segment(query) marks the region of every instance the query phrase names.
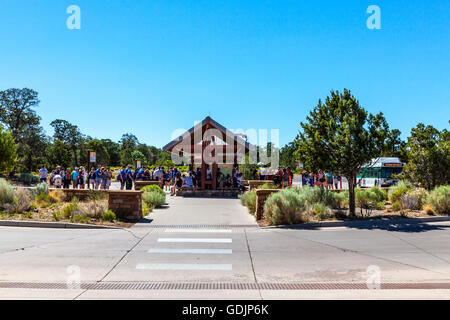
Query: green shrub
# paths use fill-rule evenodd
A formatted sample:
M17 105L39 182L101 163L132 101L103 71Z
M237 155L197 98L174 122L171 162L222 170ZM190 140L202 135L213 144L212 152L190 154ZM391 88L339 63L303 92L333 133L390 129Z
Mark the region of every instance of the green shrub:
M325 205L321 203L317 203L312 206L312 210L313 214L317 217L318 220L324 220L330 218L331 216L329 208Z
M142 201L142 217L145 217L146 216L151 212L153 208L149 207L145 201ZM119 218L120 220L120 217Z
M401 196L398 202L401 210L408 210L406 209L413 210L420 210L421 208L421 204L419 199L416 195L410 194L409 193Z
M161 194L165 195L165 192L157 185L148 185L144 187L140 190L143 191L144 193L151 192L157 192Z
M376 199L377 202L383 202L387 200L387 192L379 187L378 186L374 186L369 189L372 194L373 192L373 198Z
M417 188L414 190L412 190L408 192L408 195L411 195L417 198L418 202L418 206L417 210L420 210L425 204L429 195L429 193L426 189L422 188Z
M81 214L75 213L74 215L70 217L70 221L76 223L88 223L90 222L90 218L86 215L85 214Z
M450 214L450 186L448 185L446 186L442 186L438 187L431 191L428 197L427 198L427 204L429 204L433 209L435 213L444 214Z
M78 209L78 201L71 200L73 201L65 207L64 206L63 213L63 217L66 219L70 219L74 216Z
M19 182L21 182L26 185L38 184L39 180L38 176L33 175L29 173L21 173L19 176Z
M151 208L157 208L163 206L165 203L166 193L162 194L158 192L144 192L142 197L144 202Z
M269 189L274 189L276 188L274 184L265 183L257 187L257 189L262 189L266 190Z
M46 208L50 207L51 203L53 202L52 198L48 195L42 194L38 194L40 195L36 195L34 199L42 208Z
M105 222L106 221L112 222L116 220L116 216L115 213L110 210L109 210L105 212L104 212L102 216L102 218Z
M0 178L0 207L3 207L4 204L10 204L14 202L14 191L13 187L9 184L7 182L5 179Z
M245 193L239 196L239 197L241 201L242 205L246 206L251 214L255 214L256 210L256 201L257 199L256 194L256 190L251 190L253 191L247 192Z
M292 188L294 191L306 199L307 203L312 205L317 203L321 203L326 206L330 207L334 206L335 202L335 196L332 191L327 190L323 188L317 187L305 186L301 188Z
M349 201L349 197L348 192L334 192L333 194L334 198L334 202L333 203L332 208L336 209L340 209L345 207L348 205Z
M53 212L52 213L53 217L55 220L56 221L60 221L62 219L63 215L60 211L55 211Z
M356 206L360 208L361 216L364 216L364 212L365 210L366 216L370 216L373 209L378 209L383 208L386 195L379 187L375 186L369 189L365 189L357 188L355 191L355 198Z
M34 192L35 196L42 195L49 195L49 188L47 184L48 183L42 182L38 184L34 190Z
M306 208L306 196L298 192L292 188L288 188L272 194L267 198L264 207L264 216L272 225L289 224L294 224L306 222L308 221L308 216L305 210Z
M19 189L14 190L14 201L11 203L7 203L3 205L5 212L10 213L23 213L29 210L30 210L32 202L32 196L30 191L26 189L21 188L17 188Z
M391 210L392 209L394 211L399 211L400 209L400 205L398 201L397 201L393 203L392 204Z
M388 197L392 204L399 201L402 195L406 194L410 189L409 188L406 184L405 182L401 181L398 184L390 188L388 193Z

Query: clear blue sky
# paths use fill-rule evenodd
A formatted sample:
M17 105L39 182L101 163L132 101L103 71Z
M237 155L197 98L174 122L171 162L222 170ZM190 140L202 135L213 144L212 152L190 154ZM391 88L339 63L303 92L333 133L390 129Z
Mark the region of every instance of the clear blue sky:
M447 128L450 117L450 0L371 1L355 0L350 1L216 0L195 1L177 0L95 0L0 0L0 89L30 87L40 92L41 105L37 111L48 134L53 133L48 123L57 118L65 119L79 126L82 132L98 138L120 139L123 133L132 132L142 142L160 147L169 142L173 129L188 128L208 115L231 129L263 129L280 128L280 145L292 141L299 129L299 124L313 107L333 89L349 88L370 112L384 112L391 127L401 129L404 139L419 121L441 129ZM66 26L66 9L71 3L81 7L81 30L68 30ZM382 30L368 30L366 8L373 3L381 8Z

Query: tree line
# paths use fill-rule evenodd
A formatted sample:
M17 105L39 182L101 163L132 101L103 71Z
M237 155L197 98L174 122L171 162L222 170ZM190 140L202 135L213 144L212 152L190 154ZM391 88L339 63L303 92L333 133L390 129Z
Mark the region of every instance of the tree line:
M98 139L82 133L78 126L62 119L56 119L50 123L54 130L53 136L47 136L41 125L41 120L36 111L40 103L37 91L28 88L18 89L13 88L0 92L0 172L30 172L35 171L44 166L51 168L57 166L67 167L88 166L88 150L96 152L97 163L106 166L117 166L129 164L134 165L138 159L144 165L172 165L169 154L156 147L140 143L137 137L130 133L123 134L122 138L118 142L107 139Z

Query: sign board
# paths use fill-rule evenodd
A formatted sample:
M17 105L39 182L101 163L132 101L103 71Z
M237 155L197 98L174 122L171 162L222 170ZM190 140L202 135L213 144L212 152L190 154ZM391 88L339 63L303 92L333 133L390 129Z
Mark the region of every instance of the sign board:
M95 163L96 161L96 152L90 152L89 157L90 164L91 163Z
M139 168L141 168L141 161L138 160L137 163L136 167Z
M382 164L386 167L403 167L403 163L384 163Z

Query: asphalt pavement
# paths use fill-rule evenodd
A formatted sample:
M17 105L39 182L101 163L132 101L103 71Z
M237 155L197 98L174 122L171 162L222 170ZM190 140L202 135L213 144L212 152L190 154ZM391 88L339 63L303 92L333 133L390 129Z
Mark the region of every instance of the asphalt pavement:
M259 228L253 219L240 204L238 199L184 198L167 196L168 206L154 210L150 215L129 229L88 230L0 227L0 298L99 299L129 298L134 299L316 299L422 298L450 299L450 222L420 223L413 226L392 225L387 228L372 224L344 227L303 230L283 228Z

